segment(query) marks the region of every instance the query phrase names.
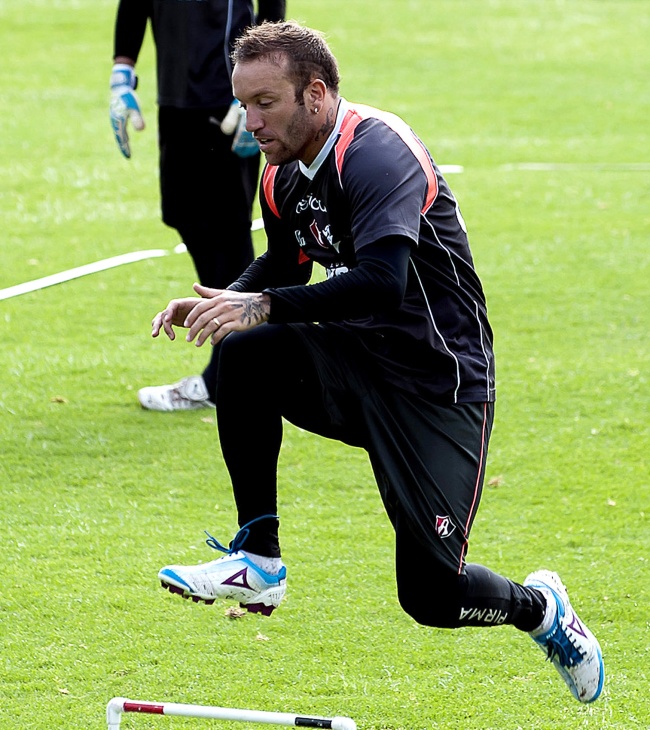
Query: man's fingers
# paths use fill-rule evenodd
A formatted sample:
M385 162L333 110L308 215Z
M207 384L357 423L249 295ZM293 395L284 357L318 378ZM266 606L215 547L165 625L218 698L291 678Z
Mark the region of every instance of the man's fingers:
M203 298L214 298L224 290L207 287L202 285L196 282L193 286L194 291L198 294Z
M201 347L206 341L210 340L210 343L213 345L225 336L231 328L226 326L224 331L224 325L218 317L210 317L200 328L197 332L197 336L195 344L197 347ZM191 341L189 333L188 335L188 341Z
M173 328L173 319L171 315L167 316L163 316L162 321L162 326L165 332L170 340L175 340L175 332Z
M197 305L188 316L186 323L192 319L186 339L190 342L205 331L207 331L206 336L210 335L224 324L223 318L226 314L220 311L212 304L206 308ZM206 305L209 300L205 300ZM203 341L207 338L204 336Z
M182 325L195 331L191 333L195 336L197 332L196 325L198 322L200 328L209 320L211 316L218 316L218 312L214 311L219 304L212 299L205 298L205 299L196 300L197 302L188 313ZM207 316L210 312L214 312L209 316Z
M171 341L175 339L175 333L173 329L173 317L166 309L165 311L158 313L152 322L152 337L158 337L162 329Z

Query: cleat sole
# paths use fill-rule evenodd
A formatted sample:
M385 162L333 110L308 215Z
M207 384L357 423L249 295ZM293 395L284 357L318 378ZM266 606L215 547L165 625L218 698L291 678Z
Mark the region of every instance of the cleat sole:
M161 581L161 586L173 594L180 595L182 598L187 600L191 598L193 602L197 603L202 602L207 605L211 605L215 603L215 598L203 598L199 596L190 594L177 586Z
M276 607L272 605L268 605L261 603L256 603L246 604L240 603L241 607L252 613L259 613L265 616L270 616Z

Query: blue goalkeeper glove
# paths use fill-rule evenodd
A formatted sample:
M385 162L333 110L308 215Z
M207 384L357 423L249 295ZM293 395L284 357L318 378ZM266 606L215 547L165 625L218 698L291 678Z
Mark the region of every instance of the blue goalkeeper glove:
M223 133L228 135L233 134L232 151L241 158L246 158L259 153L259 145L251 133L246 130L246 112L237 99L235 99L221 124L221 129Z
M125 64L114 64L112 71L110 81L111 96L110 107L110 116L111 124L119 149L126 158L130 158L131 154L127 129L127 123L130 119L133 128L139 131L145 128L145 124L142 115L138 98L134 91L137 85L137 77L132 66Z

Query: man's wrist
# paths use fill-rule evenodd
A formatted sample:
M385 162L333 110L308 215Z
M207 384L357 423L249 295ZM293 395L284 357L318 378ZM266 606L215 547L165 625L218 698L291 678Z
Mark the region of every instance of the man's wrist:
M261 310L265 316L265 320L268 320L270 318L271 308L271 298L269 294L265 292L260 294L260 302Z

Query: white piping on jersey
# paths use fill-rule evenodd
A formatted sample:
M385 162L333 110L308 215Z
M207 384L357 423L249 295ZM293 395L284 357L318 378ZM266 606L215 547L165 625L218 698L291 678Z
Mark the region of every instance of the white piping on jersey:
M486 352L484 344L484 329L481 322L479 314L479 307L478 302L474 299L475 310L475 314L479 327L481 348L486 362L486 402L490 400L490 359Z
M230 36L232 25L233 4L233 0L229 0L228 5L226 26L224 36L224 56L227 70L230 78L232 75L232 69L229 48L230 50Z
M484 330L479 315L479 308L477 300L472 300L475 307L475 315L480 334L480 342L486 365L486 390L487 396L486 400L490 401L490 379L489 375L490 367L490 359L486 352L484 344ZM432 222L424 214L424 218L431 230L439 247L446 252L456 280L457 285L460 286L460 281L451 252L448 247L443 244L439 238ZM448 348L436 326L427 300L427 306L431 315L434 327L445 345L445 349L455 358L457 366L458 382L460 386L460 377L458 367L458 361ZM424 289L418 275L418 279L421 288L424 294Z
M454 404L458 402L458 391L460 387L460 371L458 358L449 348L437 325L424 287L418 271L413 259L409 256L409 261L417 278L432 324L435 330L443 344L445 349L455 362L456 368L456 377L457 381L453 399Z
M444 250L447 254L449 262L451 266L456 280L456 284L460 286L460 279L457 272L453 258L450 251L448 247L443 244L438 236L434 226L432 222L426 217L426 213L423 216L426 222L429 226L432 232L439 247Z
M342 98L340 98L334 128L324 145L312 163L308 167L299 160L299 169L301 173L312 181L320 168L331 150L336 144L345 115L348 110L348 103Z

